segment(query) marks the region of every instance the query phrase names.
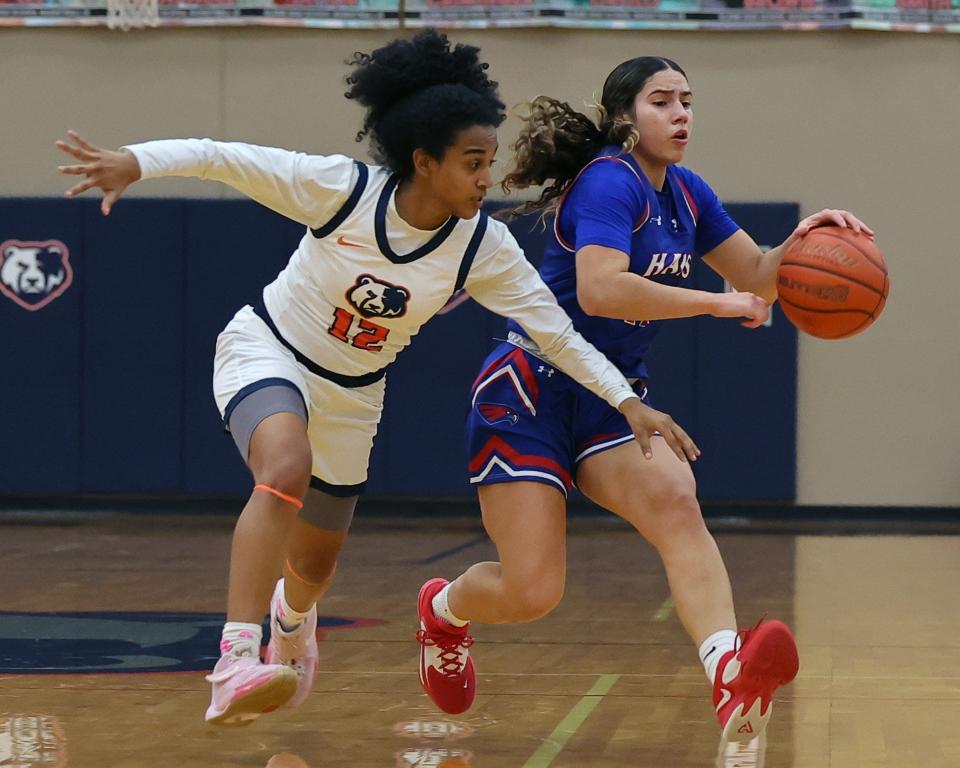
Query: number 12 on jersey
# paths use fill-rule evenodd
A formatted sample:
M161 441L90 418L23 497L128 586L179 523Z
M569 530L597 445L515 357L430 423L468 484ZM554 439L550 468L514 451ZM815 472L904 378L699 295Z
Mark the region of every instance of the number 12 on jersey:
M334 313L334 320L328 332L337 339L360 349L376 352L380 351L389 333L389 329L378 325L368 320L357 317L343 308L337 307Z

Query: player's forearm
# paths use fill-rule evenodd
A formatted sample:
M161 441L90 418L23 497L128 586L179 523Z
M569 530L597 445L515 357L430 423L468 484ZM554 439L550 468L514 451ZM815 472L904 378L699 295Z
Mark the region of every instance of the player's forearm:
M170 139L126 146L136 156L144 179L166 176L191 177L222 182L255 199L264 196L273 197L282 187L293 183L296 173L293 153L278 149L234 142L220 142L209 139Z
M558 305L557 312L567 321L561 332L544 333L534 325L523 327L540 348L545 358L565 373L614 407L619 409L624 400L636 395L620 371L598 350L573 329L572 323Z
M630 321L658 320L688 317L715 313L717 306L717 294L709 292L664 285L628 272L620 272L608 278L595 280L590 283L578 282L578 301L585 312L590 315Z
M305 156L287 150L233 142L220 142L209 139L176 139L152 141L125 147L136 156L144 179L167 176L190 177L221 182L264 205L294 220L311 225L316 224L317 208L323 201L315 195L307 194L301 186L299 160Z
M755 267L748 279L743 285L733 285L735 289L742 292L746 291L756 294L771 304L777 299L776 281L777 271L783 257L784 245L782 244L766 252L758 254Z
M210 139L164 139L123 147L137 158L143 180L165 177L182 177L221 182L243 194L285 215L300 220L287 201L290 196L284 193L285 182L282 177L284 173L290 175L289 169L282 169L263 148L242 144L218 142Z
M142 179L160 178L169 176L203 178L210 178L214 160L216 143L208 139L165 139L124 146L136 157L140 167Z
M627 398L635 395L629 384L617 368L573 328L573 324L535 270L521 255L508 270L500 271L494 280L468 282L467 289L480 304L497 313L515 320L538 346L543 358L613 406L618 407Z

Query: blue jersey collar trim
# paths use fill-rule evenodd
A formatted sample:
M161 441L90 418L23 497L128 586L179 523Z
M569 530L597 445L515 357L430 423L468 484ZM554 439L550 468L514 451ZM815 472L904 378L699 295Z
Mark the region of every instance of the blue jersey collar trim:
M386 182L378 200L375 215L375 235L378 246L382 254L394 264L407 264L429 254L441 245L451 233L460 220L452 215L428 242L411 252L403 255L395 253L390 246L386 232L386 215L390 198L399 182L399 176L394 174Z

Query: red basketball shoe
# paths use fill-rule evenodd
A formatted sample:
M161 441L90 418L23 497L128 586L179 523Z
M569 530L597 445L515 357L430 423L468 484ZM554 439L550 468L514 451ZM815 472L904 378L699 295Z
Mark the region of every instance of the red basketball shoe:
M798 672L799 662L796 644L788 627L778 620L765 621L761 620L752 630L741 630L738 636L738 648L725 654L719 662L713 689L713 702L726 741L747 742L759 736L765 728L772 712L772 696L777 687L791 682Z
M459 714L466 711L473 703L476 691L476 671L468 650L475 640L468 634L469 625L458 628L436 618L432 606L433 597L448 583L445 579L436 578L428 581L421 587L418 598L420 628L416 636L421 647L419 674L422 687L434 703L443 711L449 714Z

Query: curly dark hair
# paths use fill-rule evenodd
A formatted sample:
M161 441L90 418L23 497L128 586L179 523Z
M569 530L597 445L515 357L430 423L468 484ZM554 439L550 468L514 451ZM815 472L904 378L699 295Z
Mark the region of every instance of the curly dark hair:
M632 151L640 135L628 116L635 97L654 73L670 68L686 76L678 64L668 59L657 57L639 57L622 63L609 74L604 84L600 104L595 105L599 115L599 127L595 122L566 103L546 96L539 96L528 104L529 113L524 117L524 126L517 140L511 147L514 157L513 167L502 181L504 192L547 184L538 199L522 204L512 213L521 214L538 210L548 212L558 204L560 197L580 171L606 145L618 145L626 152Z
M395 40L369 54L357 52L346 62L356 69L345 79L350 87L345 96L367 107L363 125L356 138L358 142L369 136L373 158L406 179L413 175L413 150L420 148L439 160L461 130L477 125L499 126L505 118L505 106L499 99L496 83L487 77L488 64L479 60L477 47L461 44L452 47L446 36L428 28L409 40Z

